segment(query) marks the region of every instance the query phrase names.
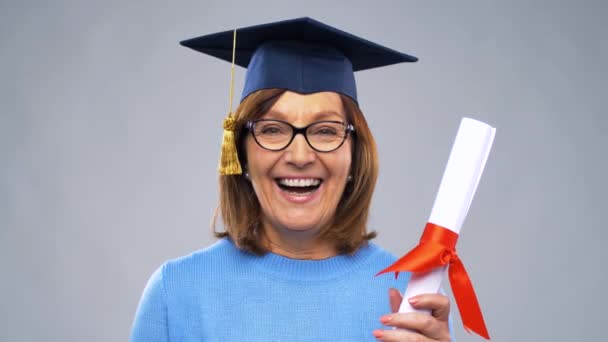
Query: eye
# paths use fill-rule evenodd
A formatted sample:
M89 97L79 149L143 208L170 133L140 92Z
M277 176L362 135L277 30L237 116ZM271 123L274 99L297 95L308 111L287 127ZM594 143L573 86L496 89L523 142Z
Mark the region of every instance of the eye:
M325 127L327 128L320 129L318 133L324 135L336 135L337 133L334 128Z
M256 133L257 135L272 136L283 135L287 133L286 128L281 125L274 123L264 123L257 126Z
M312 127L310 133L314 135L327 137L331 137L339 135L339 129L340 128L335 125L327 124L319 124L321 125L316 125Z

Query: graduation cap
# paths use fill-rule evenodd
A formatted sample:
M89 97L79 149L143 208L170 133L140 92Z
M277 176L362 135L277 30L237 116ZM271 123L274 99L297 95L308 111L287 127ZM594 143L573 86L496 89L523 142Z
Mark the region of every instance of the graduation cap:
M211 34L182 41L181 45L232 63L247 68L245 81L241 102L250 94L260 89L279 88L305 94L328 91L344 94L357 102L357 95L354 72L404 62L417 62L416 57L396 51L332 27L310 18L300 18L259 25ZM220 165L220 174L241 174L234 144L234 121L231 107L229 115L224 122L224 140ZM231 106L233 89L231 85Z

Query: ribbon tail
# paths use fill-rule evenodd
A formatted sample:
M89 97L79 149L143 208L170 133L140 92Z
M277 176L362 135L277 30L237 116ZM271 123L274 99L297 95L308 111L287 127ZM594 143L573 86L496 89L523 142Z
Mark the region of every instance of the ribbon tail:
M459 310L464 327L468 332L472 331L484 338L488 340L490 339L474 289L469 277L461 260L455 257L450 264L449 271L450 284Z
M429 243L423 243L418 245L391 265L385 269L376 274L376 276L390 272L396 272L396 277L399 272L426 272L445 265L446 261L441 258L442 254L446 249L445 247L439 244Z

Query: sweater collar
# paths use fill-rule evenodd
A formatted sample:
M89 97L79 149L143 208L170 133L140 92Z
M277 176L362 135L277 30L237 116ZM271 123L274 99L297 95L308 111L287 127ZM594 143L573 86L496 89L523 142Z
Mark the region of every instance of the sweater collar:
M322 260L311 260L293 259L270 252L268 252L262 256L258 256L247 252L239 251L250 263L260 271L276 278L297 281L321 281L344 276L370 263L375 255L379 252L379 248L373 243L369 243L362 245L353 255L342 254ZM227 239L228 242L236 249L236 247L231 241Z

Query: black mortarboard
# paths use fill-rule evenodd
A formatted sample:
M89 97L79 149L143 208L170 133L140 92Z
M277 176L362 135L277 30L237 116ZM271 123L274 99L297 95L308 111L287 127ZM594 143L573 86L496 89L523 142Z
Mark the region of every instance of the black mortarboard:
M357 101L356 87L353 72L404 62L416 62L417 58L382 46L306 17L237 29L238 38L236 44L235 64L247 68L245 83L241 101L256 90L270 88L281 88L304 94L325 91L331 91L344 94ZM203 53L231 62L233 55L233 31L231 30L182 41L182 45Z

